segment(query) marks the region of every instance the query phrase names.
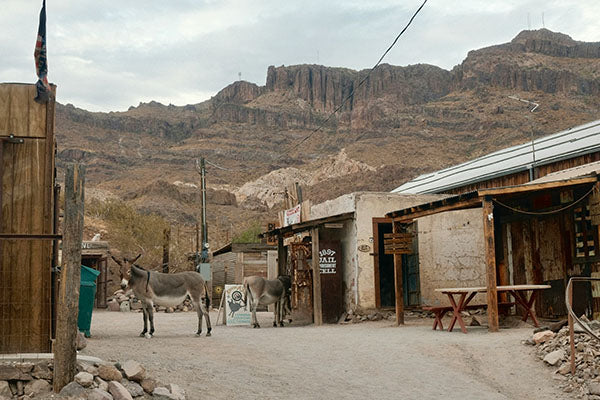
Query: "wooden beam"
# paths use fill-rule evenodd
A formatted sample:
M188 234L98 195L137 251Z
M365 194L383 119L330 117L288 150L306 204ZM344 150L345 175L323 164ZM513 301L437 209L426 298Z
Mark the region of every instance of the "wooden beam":
M511 186L499 188L479 189L478 192L481 196L486 196L519 193L549 189L578 185L580 184L593 183L598 181L598 177L592 177L579 178L532 184L526 184L515 186Z
M314 325L323 325L322 304L321 279L320 275L319 256L319 230L317 226L311 230L312 248L312 260L313 282L313 303Z
M80 284L81 251L83 232L84 198L85 167L77 164L67 166L65 177L65 204L63 234L62 265L57 308L57 322L56 339L54 347L54 373L53 388L55 392L59 392L64 386L73 380L76 370L76 340L78 332L77 324Z
M407 223L414 219L436 214L439 213L449 211L464 209L477 207L481 204L481 200L478 196L474 198L465 200L453 204L449 204L427 209L420 209L420 207L416 207L415 210L401 216L394 217L393 220L398 222Z
M499 328L498 313L498 300L497 293L496 270L495 248L494 225L493 204L491 198L485 197L483 204L483 221L486 265L487 281L487 301L488 323L490 332L498 332Z
M396 325L399 326L404 324L403 285L402 278L402 254L394 254L394 272L395 294ZM402 224L398 222L393 222L393 233L401 233Z
M278 276L283 275L287 275L287 251L283 243L283 237L280 235L278 235L277 239L277 248L278 270Z

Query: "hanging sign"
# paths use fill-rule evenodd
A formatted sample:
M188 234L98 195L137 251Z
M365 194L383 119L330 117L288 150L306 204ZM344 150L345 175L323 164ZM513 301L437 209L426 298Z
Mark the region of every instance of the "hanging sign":
M413 238L411 233L385 233L384 236L384 254L411 254L413 251Z
M287 226L300 223L301 221L301 206L300 204L290 209L284 211L284 226Z
M250 325L251 319L251 314L245 307L243 292L243 285L225 285L225 303L226 325L231 326Z

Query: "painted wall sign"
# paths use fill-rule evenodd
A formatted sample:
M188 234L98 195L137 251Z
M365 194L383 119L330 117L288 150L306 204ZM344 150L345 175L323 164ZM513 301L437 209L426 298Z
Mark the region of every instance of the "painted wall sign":
M301 206L300 204L290 209L284 211L284 226L287 226L299 223L301 222Z
M335 249L331 247L327 246L328 247L322 247L319 252L319 265L321 274L334 274L337 272L339 256L339 252Z
M362 252L369 252L371 248L370 246L366 244L363 244L358 246L358 250Z
M233 326L250 325L251 317L251 313L245 309L245 305L243 299L243 285L225 285L225 303L226 325Z

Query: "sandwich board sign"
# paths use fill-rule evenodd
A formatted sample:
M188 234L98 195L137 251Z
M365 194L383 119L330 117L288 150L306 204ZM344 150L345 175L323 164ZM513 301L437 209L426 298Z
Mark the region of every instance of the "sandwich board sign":
M250 325L251 319L251 313L246 309L243 296L243 285L225 285L225 303L226 325L231 326Z

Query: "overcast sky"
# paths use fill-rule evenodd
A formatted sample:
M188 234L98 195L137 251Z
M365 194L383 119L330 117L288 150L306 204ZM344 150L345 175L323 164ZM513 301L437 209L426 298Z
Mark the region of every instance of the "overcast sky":
M207 99L239 78L264 86L268 65L319 64L358 70L372 67L419 6L423 0L303 0L47 0L47 16L49 80L58 85L58 101L93 111L120 111L138 103L152 100L175 105L195 104ZM543 13L545 28L565 33L580 41L600 41L600 0L430 0L384 61L394 65L427 63L450 69L464 59L469 50L509 41L523 29L541 29ZM0 0L0 82L36 82L33 54L41 0Z

